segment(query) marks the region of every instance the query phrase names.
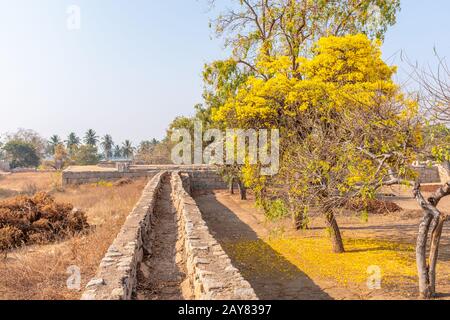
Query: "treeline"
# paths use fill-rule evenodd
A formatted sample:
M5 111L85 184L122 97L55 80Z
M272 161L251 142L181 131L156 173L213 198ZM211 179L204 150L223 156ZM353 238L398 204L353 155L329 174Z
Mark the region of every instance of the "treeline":
M142 141L135 147L130 140L126 140L121 143L115 143L110 133L100 137L93 129L87 130L83 137L79 137L73 131L64 139L57 135L53 135L47 140L34 131L30 130L21 129L14 133L5 134L2 138L0 144L0 160L9 164L12 169L17 168L34 168L38 167L45 168L53 168L59 170L69 165L93 165L97 164L101 161L116 160L131 160L145 164L164 163L168 161L168 148L164 142L154 139Z

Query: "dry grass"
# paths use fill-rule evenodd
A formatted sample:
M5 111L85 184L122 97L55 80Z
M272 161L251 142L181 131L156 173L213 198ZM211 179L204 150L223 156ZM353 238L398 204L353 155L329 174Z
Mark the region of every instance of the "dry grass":
M125 219L139 198L145 183L143 179L121 187L90 185L66 188L65 192L54 192L53 195L57 201L71 203L77 208L87 213L89 225L94 226L94 231L85 236L79 236L57 244L24 248L9 254L8 259L0 262L0 299L78 299L82 291L74 291L67 288L66 282L70 275L66 270L71 266L78 266L81 271L81 290L93 276L102 258L123 224ZM46 188L51 189L52 179L47 173L41 178L37 179L45 189L42 179L51 185ZM16 177L13 182L19 186L23 184ZM33 179L37 177L32 173Z
M37 191L48 191L52 188L53 184L61 179L60 173L54 172L45 172L41 173L37 172L30 173L15 173L8 175L2 177L0 181L0 189L18 191L16 192L21 192L28 188L31 184L32 185L36 186Z

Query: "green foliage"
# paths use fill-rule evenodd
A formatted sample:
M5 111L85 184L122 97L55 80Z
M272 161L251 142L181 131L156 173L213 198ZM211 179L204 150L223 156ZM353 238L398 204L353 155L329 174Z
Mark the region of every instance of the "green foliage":
M122 156L128 159L130 159L132 158L134 154L134 150L135 150L130 140L125 140L123 144L122 145L122 151L121 149Z
M48 152L51 156L52 155L55 153L55 148L56 146L61 144L62 143L60 137L58 135L54 135L52 136L51 136L48 142L48 147L49 147Z
M450 161L450 129L447 125L443 124L436 124L432 125L426 125L423 130L424 142L422 151L423 153L423 160L429 160L427 159L436 160L442 162L446 161Z
M283 218L288 216L289 215L289 211L285 203L282 199L278 199L274 200L268 200L264 201L263 207L264 207L266 217L270 220L275 220Z
M21 141L29 144L33 146L39 158L43 158L46 152L47 145L47 141L36 132L32 130L23 129L19 129L18 131L13 133L9 133L4 136L5 143L12 141Z
M120 146L118 145L117 144L114 148L113 154L115 158L121 158L122 156L122 150Z
M369 214L367 210L363 210L361 213L361 220L363 223L367 223L369 220Z
M11 168L26 167L37 167L40 163L40 159L36 150L34 146L30 143L19 140L13 140L8 142L4 145L3 149L10 164Z
M114 143L111 135L107 134L102 138L101 147L103 148L104 154L104 158L108 160L109 159L112 157L113 153L113 149Z
M93 129L89 129L85 134L84 140L85 144L92 146L96 146L98 142L98 137L96 133Z
M67 150L69 151L69 154L72 154L72 150L80 145L81 141L79 137L73 132L69 134L66 141L65 140Z
M98 151L96 147L88 144L87 145L83 145L74 149L73 151L72 160L76 165L97 165L100 160L100 156L98 155Z

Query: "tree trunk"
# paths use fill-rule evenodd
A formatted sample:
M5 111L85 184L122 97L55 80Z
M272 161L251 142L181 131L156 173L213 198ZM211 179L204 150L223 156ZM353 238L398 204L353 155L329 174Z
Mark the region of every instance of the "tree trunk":
M429 281L430 293L431 297L435 296L436 292L436 270L439 252L439 246L442 233L444 224L446 219L441 216L438 217L435 223L435 226L432 232L430 248L429 265Z
M241 180L242 179L238 179L238 184L240 196L241 201L242 200L247 200L246 192L246 188L244 184Z
M419 227L416 250L416 257L419 280L419 286L420 298L425 299L429 299L435 296L436 292L436 268L438 259L439 247L441 237L444 224L447 219L436 207L443 197L450 195L450 182L447 182L429 198L426 201L420 190L420 184L416 183L414 190L414 196L424 211L424 215ZM430 230L431 228L431 235L429 259L427 262L427 241Z
M325 213L326 223L330 231L330 236L331 236L333 252L336 253L344 253L345 251L344 246L339 227L336 220L333 211L329 211Z
M304 219L303 215L298 213L294 211L292 213L292 220L295 230L301 230L305 227L304 224Z
M295 230L299 230L308 229L308 222L304 213L295 209L292 205L290 209L291 211L291 216L293 225L295 229Z
M416 257L418 272L419 282L419 286L420 298L424 299L428 299L431 297L431 293L429 279L429 273L427 261L426 257L427 245L428 234L431 222L432 222L432 215L426 214L423 218L419 226L419 230L418 235L416 247Z
M231 177L229 183L229 192L232 196L234 193L234 177Z

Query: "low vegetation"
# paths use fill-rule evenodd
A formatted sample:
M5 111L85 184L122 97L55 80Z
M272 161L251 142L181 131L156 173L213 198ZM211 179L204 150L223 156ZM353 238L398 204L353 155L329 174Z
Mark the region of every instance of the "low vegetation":
M89 225L88 232L76 233L69 237L65 237L53 243L23 246L9 253L7 259L0 259L0 299L51 299L78 299L81 295L81 291L89 280L93 277L101 260L120 229L129 213L141 195L146 180L140 180L118 187L98 185L87 185L67 187L63 190L57 190L52 187L52 178L49 173L33 173L28 180L26 174L20 174L20 179L14 174L5 178L2 182L7 186L21 186L29 182L36 182L40 180L40 176L47 181L47 186L39 184L39 191L51 191L52 197L56 203L65 203L84 212ZM79 287L69 289L66 282L73 273L73 270L80 270L81 280Z
M4 200L0 202L0 252L6 253L10 250L24 245L49 243L69 237L86 230L89 226L84 212L74 209L73 205L69 203L59 203L55 201L53 197L43 192L40 192L31 197L27 196L18 196L8 200Z

